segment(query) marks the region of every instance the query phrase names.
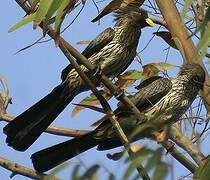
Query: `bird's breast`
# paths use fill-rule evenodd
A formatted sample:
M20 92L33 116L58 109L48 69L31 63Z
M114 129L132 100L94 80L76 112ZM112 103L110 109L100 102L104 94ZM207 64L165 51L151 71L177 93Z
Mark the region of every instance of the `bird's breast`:
M186 97L185 92L184 94L180 88L179 91L176 89L172 88L166 96L165 96L161 99L153 106L147 110L146 109L145 115L149 117L151 117L152 120L154 116L156 118L160 117L164 120L164 124L172 124L178 120L182 115L189 107L191 105L191 101Z

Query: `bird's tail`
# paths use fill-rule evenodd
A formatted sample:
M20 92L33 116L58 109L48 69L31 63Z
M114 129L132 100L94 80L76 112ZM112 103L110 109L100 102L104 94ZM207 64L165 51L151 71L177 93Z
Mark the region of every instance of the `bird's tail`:
M93 138L92 133L89 133L89 134L76 138L70 140L53 146L42 150L32 154L31 158L33 163L33 165L36 171L40 172L44 172L49 170L69 159L70 159L83 152L94 147L98 144L96 139Z
M55 88L53 91L38 102L24 112L18 116L12 121L4 127L4 132L7 136L6 143L7 141L8 145L19 151L24 151L33 144L43 131L45 131L47 128L53 121L71 101L78 93L78 91L74 89L68 87L68 84L63 83Z

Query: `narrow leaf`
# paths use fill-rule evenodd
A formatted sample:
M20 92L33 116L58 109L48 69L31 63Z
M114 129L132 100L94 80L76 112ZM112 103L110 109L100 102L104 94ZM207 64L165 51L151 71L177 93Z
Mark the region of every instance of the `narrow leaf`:
M79 170L81 166L80 165L76 165L73 170L71 174L71 179L75 180L79 180Z
M99 20L104 16L110 13L117 8L119 8L121 4L123 1L124 0L112 0L109 4L102 9L96 18L95 18L90 22L95 22Z
M34 29L38 28L37 27L41 22L42 21L43 21L53 1L54 0L44 0L40 1L40 4L36 12L36 14L34 22Z
M187 13L187 9L190 7L193 2L193 0L185 0L184 8L183 9L181 15L181 16L184 21L185 14Z
M197 169L194 174L193 179L194 180L201 180L201 179L205 180L210 179L210 172L209 174L210 170L210 160L209 155L207 159L206 158L206 163L202 166Z
M26 24L34 20L35 18L35 14L31 14L27 16L25 18L19 22L14 26L11 28L10 28L8 32L11 32Z
M92 178L93 176L97 171L100 167L100 166L96 164L97 165L94 165L87 170L82 177L85 179L88 178Z
M160 162L162 163L158 163L152 178L152 180L164 180L167 175L168 171L168 165L166 163Z
M77 45L82 44L88 44L92 41L80 41L76 43Z
M130 70L126 72L122 75L120 77L123 79L137 80L142 78L143 76L142 77L142 72L140 72L136 70Z
M79 104L87 105L91 106L100 104L100 102L94 94L93 93L88 97L84 98ZM72 115L72 117L76 115L80 110L85 109L84 105L83 107L81 106L77 106L73 109L72 113L71 117ZM104 98L108 101L112 96L113 95L108 94L102 90L98 92L101 93Z
M99 107L89 105L81 104L75 104L73 105L81 106L82 107L91 109L98 112L105 113L107 113L101 108L97 108Z
M168 63L162 62L158 63L153 63L153 65L160 68L164 70L168 70L176 67L176 66Z
M62 2L63 1L58 0L60 1L56 0L53 0L53 1L50 8L49 9L47 13L46 18L47 19L51 18L52 16L60 6Z

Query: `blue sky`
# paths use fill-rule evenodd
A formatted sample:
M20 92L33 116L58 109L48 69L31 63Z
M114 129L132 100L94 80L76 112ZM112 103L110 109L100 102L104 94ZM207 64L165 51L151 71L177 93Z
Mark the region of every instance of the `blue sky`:
M0 71L7 83L9 88L9 94L12 98L13 105L9 105L7 110L8 114L16 116L28 108L33 104L49 93L52 89L60 83L60 73L64 67L68 64L68 60L64 56L60 50L56 48L52 40L45 43L38 44L22 52L15 54L18 50L29 45L42 36L42 32L38 27L36 31L32 29L32 23L24 26L12 33L8 33L8 29L22 19L25 12L13 1L3 1L2 8L0 12L1 22L1 26L0 30L1 38ZM92 2L87 2L86 6L80 16L75 22L62 36L80 52L84 49L86 45L76 45L76 42L84 40L91 40L106 28L113 25L112 21L113 17L109 15L101 19L100 25L89 22L98 14ZM107 170L102 168L98 174L101 179L106 179L107 175L106 170L114 173L118 179L121 177L125 168L124 159L114 162L106 158L106 154L117 152L123 148L119 148L103 152L98 152L94 149L88 151L70 161L70 165L63 171L56 176L65 180L69 178L70 172L76 164L83 162L85 168L96 163L102 164ZM52 135L45 133L25 152L17 152L6 145L5 140L6 136L3 134L2 129L7 123L1 122L0 127L1 131L0 135L1 139L0 144L1 151L0 156L6 158L29 168L33 168L30 159L31 154L39 150L63 141L70 138ZM84 110L71 119L71 112L75 106L70 104L59 116L53 124L54 126L76 129L91 129L89 126L103 115L89 110ZM166 51L163 50L169 46L159 38L157 36L148 47L140 54L143 64L151 62L165 62ZM138 52L143 49L152 36L152 32L156 32L158 25L154 28L144 28L138 48ZM176 65L182 65L182 58L177 50L170 50L167 62ZM176 180L182 175L189 173L182 165L173 160L174 170L174 176ZM10 172L0 167L0 171L1 179L9 179ZM205 139L202 147L202 152L206 155L210 152L207 144L209 137ZM73 103L78 103L91 92L81 94L73 100ZM132 69L140 69L141 67L135 60L129 68ZM65 21L64 26L70 23L75 14L73 12L73 16L69 16ZM170 76L176 76L178 68L169 71ZM12 179L17 180L29 179L22 176L18 175ZM112 99L111 104L114 110L116 106L116 100ZM146 143L150 147L158 146L155 142ZM170 162L171 158L170 155L164 155L165 159ZM104 3L99 4L101 8L106 4ZM140 143L146 144L143 140ZM167 179L172 179L169 175Z

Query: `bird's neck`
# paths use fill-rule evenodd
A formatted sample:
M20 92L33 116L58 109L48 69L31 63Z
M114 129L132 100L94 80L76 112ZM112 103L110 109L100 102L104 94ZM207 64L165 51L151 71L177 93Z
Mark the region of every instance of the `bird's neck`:
M116 41L116 42L126 46L137 46L141 32L141 30L138 26L138 28L128 23L117 27L116 30L116 32L113 40Z
M200 89L196 86L192 85L188 78L187 79L187 75L186 77L182 76L183 77L179 77L175 79L174 78L174 82L172 88L174 90L178 93L180 93L184 95L184 96L189 98L190 100L195 98L195 97L197 94L199 90Z

